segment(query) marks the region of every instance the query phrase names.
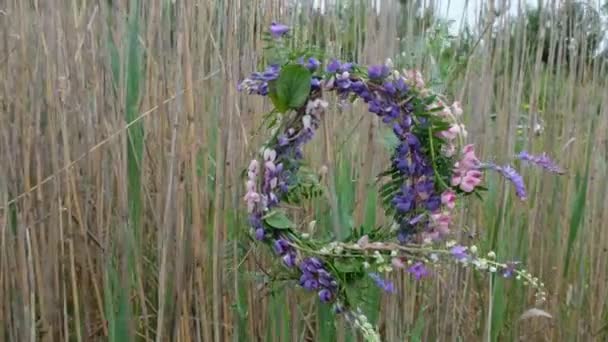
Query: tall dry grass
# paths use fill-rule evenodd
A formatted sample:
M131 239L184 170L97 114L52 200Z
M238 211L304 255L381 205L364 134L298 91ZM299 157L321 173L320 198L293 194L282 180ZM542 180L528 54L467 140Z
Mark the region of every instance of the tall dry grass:
M353 341L354 333L339 320L335 326L330 311L296 289L269 286L265 272L272 270L264 251L244 239L247 223L243 214L241 173L265 135L258 130L267 102L236 93L236 82L262 62L261 32L275 19L297 25L296 39L321 45L328 56L348 55L363 63L379 62L404 50L416 52L427 23L412 19L399 27L400 20L416 11L386 0L377 12L368 1L333 1L322 16L305 0L295 12L287 1L216 0L40 1L7 0L0 4L1 45L0 146L0 339L10 341L174 340L179 341ZM418 284L401 275L394 280L402 291L387 299L371 288L368 292L370 317L377 319L385 340L608 340L608 200L608 90L605 65L582 58L580 52L569 53L560 28L547 27L538 38L549 43L551 54L545 64L540 53L528 50L525 21L496 16L491 3L477 23L481 36L445 92L464 103L469 133L484 157L502 160L521 148L553 154L568 171L564 177L550 177L528 168L523 173L529 184L529 201L518 202L499 178L490 177L488 199L461 214L462 237L496 250L501 258L522 260L545 283L549 291L546 309L554 318L518 319L533 303L530 292L519 283L484 277L456 268L440 270L434 280ZM381 223L371 180L386 161L379 124L356 105L329 113L309 153L313 167L327 166L328 201L308 203L297 215L303 220L318 219L317 230L347 234L351 224ZM426 53L413 61L431 75L435 65ZM552 22L560 20L556 4L545 13ZM397 27L404 30L401 45L396 39ZM542 135L534 132L536 122L544 128Z

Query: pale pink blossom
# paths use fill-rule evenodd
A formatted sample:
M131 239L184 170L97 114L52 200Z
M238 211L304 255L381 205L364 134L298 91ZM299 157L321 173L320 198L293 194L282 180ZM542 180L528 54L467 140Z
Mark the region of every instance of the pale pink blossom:
M454 101L452 105L452 106L451 110L454 115L458 117L462 115L463 113L463 111L461 105L459 101Z
M452 209L455 207L456 195L454 191L450 190L445 190L441 195L441 200L442 204L446 206L447 208Z

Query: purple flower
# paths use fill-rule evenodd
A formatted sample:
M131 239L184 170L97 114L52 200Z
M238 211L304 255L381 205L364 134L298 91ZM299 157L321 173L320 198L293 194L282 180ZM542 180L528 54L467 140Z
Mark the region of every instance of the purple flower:
M294 251L292 250L284 255L282 258L283 262L288 268L292 268L295 267L296 263L296 255Z
M322 289L322 290L318 292L319 297L321 301L322 302L327 303L331 301L332 297L332 292L327 289Z
M392 199L392 203L399 212L406 213L415 208L414 207L415 195L411 188L406 186Z
M257 228L255 231L255 239L259 241L264 240L265 236L265 230L262 228Z
M509 278L510 277L515 273L515 269L518 263L519 262L507 262L506 266L503 270L503 273L502 273L505 278Z
M282 134L278 136L278 145L282 147L288 144L290 142L285 134Z
M385 65L373 65L368 67L368 77L375 80L382 79L388 76L390 72L390 69Z
M336 59L332 59L329 63L326 68L326 71L329 73L336 73L341 69L341 65L340 61Z
M274 22L272 22L270 27L270 31L271 33L274 38L279 38L286 34L289 30L289 27L285 25Z
M468 258L468 254L466 253L466 249L465 247L460 245L456 245L450 249L450 252L455 259L459 261L464 260Z
M320 65L320 61L313 57L310 57L305 65L305 67L311 71L315 71Z
M286 253L290 248L289 242L287 240L280 238L282 239L279 239L275 240L273 246L275 251L278 255L282 255Z
M520 160L535 164L540 167L550 172L559 174L563 174L564 172L555 162L550 159L546 153L536 156L530 154L526 151L521 151L517 156Z
M518 172L509 165L501 166L491 163L483 165L485 167L496 171L501 174L515 186L516 194L520 199L525 200L527 196L524 182L522 176L517 173Z
M411 273L416 279L417 280L419 280L429 275L429 272L425 266L422 262L417 262L409 268L408 268L407 272Z
M376 273L369 273L369 275L374 281L377 286L383 290L388 293L395 293L396 291L394 285L391 281L384 279L379 275Z

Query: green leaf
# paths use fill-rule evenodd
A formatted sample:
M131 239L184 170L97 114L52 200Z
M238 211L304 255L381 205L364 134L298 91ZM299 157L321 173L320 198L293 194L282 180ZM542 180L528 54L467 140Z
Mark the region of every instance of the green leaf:
M362 265L360 263L346 260L338 259L339 258L335 259L334 260L333 264L336 270L341 273L357 273L361 271L361 269Z
M286 65L281 71L276 83L276 100L273 99L273 102L279 111L285 112L288 109L296 109L302 106L308 98L310 92L312 75L308 69L300 65ZM274 95L270 97L272 99Z
M278 93L277 92L277 81L272 81L270 82L269 83L269 97L278 112L282 113L288 110L289 108L287 104L283 98L279 97Z
M278 210L273 210L263 217L265 223L271 227L278 229L287 229L295 227L294 223L287 217L284 211Z

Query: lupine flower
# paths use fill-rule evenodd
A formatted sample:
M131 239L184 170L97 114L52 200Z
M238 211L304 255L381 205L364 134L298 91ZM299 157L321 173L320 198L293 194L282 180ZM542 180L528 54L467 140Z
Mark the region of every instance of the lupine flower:
M265 230L263 228L259 228L255 230L255 236L258 241L264 240L265 236Z
M390 281L382 278L379 274L375 273L369 273L369 275L374 281L376 285L384 291L388 293L395 293L396 291L393 283Z
M524 182L522 176L517 173L518 172L509 165L501 166L491 163L484 165L488 168L498 172L515 186L516 194L522 201L526 199L527 195Z
M555 162L550 159L546 153L536 156L530 154L526 151L521 151L517 156L520 160L535 164L540 167L545 169L550 172L559 174L563 174L564 172Z
M368 67L368 78L376 80L383 79L389 75L390 74L390 70L388 66L384 65L373 65Z
M286 34L289 30L289 27L285 25L274 22L272 22L270 28L271 35L275 38L279 38Z
M315 71L320 66L320 62L316 59L314 57L310 57L305 65L307 69L308 69L311 71Z
M321 301L322 302L326 303L331 301L332 297L332 294L330 290L326 289L322 289L318 294Z
M425 266L424 263L420 262L416 262L415 264L410 267L407 271L413 275L416 279L417 280L419 280L429 275L429 272Z
M280 69L279 65L270 65L265 71L261 73L257 72L253 73L247 78L245 78L242 82L238 84L237 89L240 91L246 90L249 94L255 94L264 96L268 94L268 82L277 79L279 75Z
M455 259L459 261L466 260L464 259L468 258L468 254L466 252L466 247L459 245L455 245L457 246L453 246L450 250L450 252Z
M243 197L247 204L247 208L249 213L253 212L254 208L255 208L255 204L260 202L261 198L260 194L255 191L255 182L251 180L247 180L246 184L247 190L247 194Z
M336 59L332 59L327 65L326 67L326 71L329 73L336 73L340 70L341 66L341 62L340 61Z

